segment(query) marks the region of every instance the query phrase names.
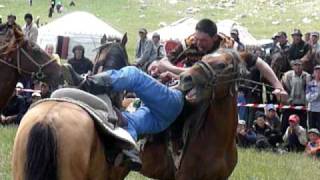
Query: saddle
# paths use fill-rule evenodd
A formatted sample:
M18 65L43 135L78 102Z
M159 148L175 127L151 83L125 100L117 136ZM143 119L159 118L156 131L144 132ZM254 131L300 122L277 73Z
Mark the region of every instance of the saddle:
M91 116L94 121L95 125L102 140L106 138L110 139L110 137L116 141L119 148L126 149L137 148L135 141L127 131L122 128L118 126L119 119L116 112L113 108L112 103L110 99L107 94L96 96L81 90L73 88L63 88L57 90L53 92L50 98L41 100L31 106L34 106L45 101L53 101L66 102L74 104L80 106L84 110Z

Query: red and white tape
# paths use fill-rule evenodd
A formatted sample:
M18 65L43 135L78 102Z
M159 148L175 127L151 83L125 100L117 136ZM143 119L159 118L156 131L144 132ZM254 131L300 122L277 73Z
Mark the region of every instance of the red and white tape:
M299 110L303 110L307 111L308 109L308 107L306 106L300 106L286 105L282 105L274 104L274 107L277 109L288 109ZM237 106L240 107L245 107L260 108L264 108L269 104L252 104L238 103Z
M20 91L34 93L32 92L40 93L41 91L40 90L26 89L17 88L15 89Z

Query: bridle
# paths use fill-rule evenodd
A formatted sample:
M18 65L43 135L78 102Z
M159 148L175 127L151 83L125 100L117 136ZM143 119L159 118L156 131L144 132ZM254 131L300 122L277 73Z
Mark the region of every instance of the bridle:
M45 68L56 60L55 58L50 59L49 61L43 64L40 64L32 57L21 47L18 44L16 49L17 51L17 65L12 64L1 58L0 59L0 63L4 64L11 68L15 69L18 71L19 75L25 74L29 75L37 80L42 80L45 78L45 74L43 71L44 67ZM25 55L26 56L28 61L29 61L37 67L37 71L35 72L31 72L26 70L21 67L21 54Z
M221 70L217 68L213 68L211 65L204 61L199 61L194 65L199 67L204 73L206 77L206 82L205 87L213 90L213 88L220 85L238 81L240 76L239 64L240 58L239 54L232 50L224 49L226 50L219 50L224 53L228 53L232 57L232 63L227 65L228 66ZM223 77L226 78L230 77L231 79L225 81L219 82L216 80ZM224 73L222 72L230 71L230 70L232 71L228 73Z

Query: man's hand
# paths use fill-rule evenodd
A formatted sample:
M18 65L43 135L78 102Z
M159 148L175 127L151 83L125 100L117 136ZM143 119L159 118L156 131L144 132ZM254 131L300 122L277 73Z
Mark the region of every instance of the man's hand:
M179 79L179 76L171 72L167 71L165 72L160 74L160 76L159 76L161 80L161 82L165 83L166 82L173 80Z
M277 100L281 103L286 103L288 99L288 94L284 89L280 89L279 88L275 89L272 93L273 94L276 96Z
M158 61L155 61L150 64L148 68L148 71L151 75L153 71L154 72L155 72L160 74L167 71L171 71L169 70L173 68L171 67L174 67L174 65L170 63L168 59L164 58Z

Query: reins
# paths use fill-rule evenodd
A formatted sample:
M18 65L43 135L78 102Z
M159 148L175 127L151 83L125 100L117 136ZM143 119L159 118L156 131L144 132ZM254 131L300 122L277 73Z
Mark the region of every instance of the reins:
M38 80L42 80L46 77L45 76L43 72L43 69L56 60L55 58L50 59L49 61L43 64L40 64L32 57L21 47L20 48L17 44L17 65L12 64L1 58L0 57L0 62L3 64L7 65L9 67L17 70L19 74L20 75L25 74L33 76L33 77ZM37 68L37 72L31 72L26 70L21 67L21 53L27 57L27 60L34 64Z

